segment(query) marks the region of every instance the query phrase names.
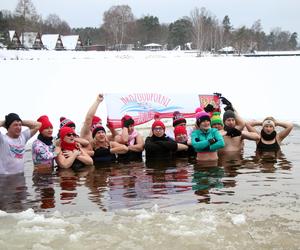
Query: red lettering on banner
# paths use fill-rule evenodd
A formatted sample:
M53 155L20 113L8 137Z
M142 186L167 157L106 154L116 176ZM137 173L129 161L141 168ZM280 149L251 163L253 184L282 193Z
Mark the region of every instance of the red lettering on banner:
M169 104L171 100L169 97L161 95L161 94L154 93L148 94L150 93L136 93L132 94L128 94L130 95L124 97L120 97L120 99L125 105L130 102L139 102L137 103L153 102L158 103L163 106L167 107Z

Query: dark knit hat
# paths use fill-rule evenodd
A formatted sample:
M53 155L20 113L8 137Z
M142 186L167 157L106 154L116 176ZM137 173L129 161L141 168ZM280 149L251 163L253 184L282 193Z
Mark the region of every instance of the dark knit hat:
M208 113L204 111L202 111L197 113L196 114L196 123L198 126L204 121L210 121L210 117Z
M51 122L49 120L48 116L44 115L40 117L36 120L42 124L39 130L40 133L45 129L50 127L53 128L53 126Z
M228 118L234 118L235 120L236 116L234 112L235 111L230 110L227 110L223 115L223 120L224 124L225 122Z
M76 127L74 122L69 119L68 119L64 117L60 117L60 128L65 127L65 126L68 127Z
M106 134L106 131L104 127L100 125L96 125L93 130L92 133L93 138L94 138L98 131L104 131Z
M186 119L184 118L183 113L182 115L179 111L175 111L173 114L173 127L175 127L180 124L182 123L186 123Z
M21 118L15 113L9 113L9 114L5 116L5 123L4 125L7 130L11 124L15 121L20 121L22 122Z
M165 129L165 126L163 122L159 120L158 120L154 121L154 123L152 125L152 130L156 127L160 126L161 127L164 129Z
M122 125L122 129L123 127L127 127L128 128L129 126L134 124L134 121L132 117L128 115L125 115L121 120Z

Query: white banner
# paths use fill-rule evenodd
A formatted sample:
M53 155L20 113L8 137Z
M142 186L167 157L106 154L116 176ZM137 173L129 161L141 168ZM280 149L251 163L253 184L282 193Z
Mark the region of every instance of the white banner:
M173 111L178 111L184 115L184 117L189 118L194 117L196 108L200 107L203 108L208 104L212 104L214 107L219 108L219 100L218 96L210 95L189 94L188 95L157 93L122 93L118 94L105 94L105 102L107 106L107 110L108 122L113 128L121 128L121 118L125 115L130 115L134 120L136 125L145 123L153 119L155 114L159 114L161 118L173 118Z

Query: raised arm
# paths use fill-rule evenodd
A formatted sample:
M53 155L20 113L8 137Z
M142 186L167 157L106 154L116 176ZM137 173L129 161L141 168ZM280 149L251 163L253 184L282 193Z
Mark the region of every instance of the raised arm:
M246 124L245 124L248 131L250 132L257 133L258 135L260 134L259 131L258 132L255 128L255 126L262 126L262 122L258 121L249 121L251 122L246 122Z
M234 112L236 116L236 128L241 131L243 130L245 126L245 122L235 109L234 108Z
M93 117L95 114L98 108L98 107L103 100L104 99L103 94L98 94L96 99L92 105L89 109L86 115L84 123L80 133L80 137L87 139L90 139L88 138L90 135L90 130L92 123Z
M276 121L275 124L277 126L283 127L285 129L281 131L277 134L277 138L279 144L285 137L287 137L293 128L293 124L289 122Z
M23 120L22 123L22 125L28 127L30 129L30 133L31 137L38 131L42 124L40 122L28 120Z

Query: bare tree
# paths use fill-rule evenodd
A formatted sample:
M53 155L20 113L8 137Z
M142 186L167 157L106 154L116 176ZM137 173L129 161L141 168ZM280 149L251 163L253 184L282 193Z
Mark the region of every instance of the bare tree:
M134 17L132 13L131 8L127 5L119 5L115 6L112 6L108 11L104 12L103 21L103 27L104 29L111 38L111 42L115 45L122 45L124 40L125 35L126 37L127 27L128 27L130 23L134 21Z
M21 16L25 19L33 20L37 18L38 15L37 14L35 7L31 1L32 0L19 0L18 4L17 5L15 10L15 14L18 16Z
M197 8L195 8L191 13L191 21L193 25L193 35L194 43L199 51L200 55L202 51L207 50L211 50L216 48L220 45L222 37L220 34L220 29L217 18L216 17L209 13L205 8L201 8L201 11Z
M200 54L203 49L203 23L202 19L203 15L202 15L204 8L201 9L201 13L199 9L200 8L195 8L191 13L191 21L193 25L193 32L194 44L196 44L196 47Z
M38 25L41 21L41 17L37 14L35 7L31 1L32 0L19 0L15 10L15 15L17 16L18 20L17 24L18 28L17 29L23 33L21 34L23 34L26 30L31 29ZM21 40L22 40L22 44L24 44L24 39L23 35L22 35Z
M71 33L71 29L69 25L66 21L62 20L61 19L58 15L54 14L50 14L46 19L44 23L46 27L45 28L44 32L54 33L58 33L63 35L67 35Z

